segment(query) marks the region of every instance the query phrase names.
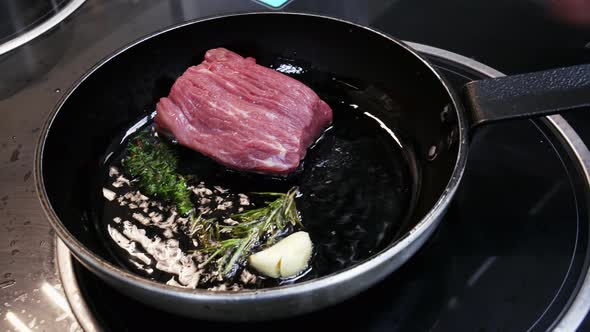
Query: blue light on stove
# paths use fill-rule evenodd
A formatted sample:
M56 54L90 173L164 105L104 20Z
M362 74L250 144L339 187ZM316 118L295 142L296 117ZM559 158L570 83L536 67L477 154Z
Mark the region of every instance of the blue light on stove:
M255 0L263 4L273 8L279 8L286 4L286 3L290 1L291 0Z

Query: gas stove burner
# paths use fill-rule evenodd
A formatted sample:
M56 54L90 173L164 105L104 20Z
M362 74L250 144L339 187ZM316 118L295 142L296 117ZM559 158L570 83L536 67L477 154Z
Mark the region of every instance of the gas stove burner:
M8 52L20 46L25 44L56 26L71 14L85 2L85 0L46 0L42 1L34 0L8 0L0 2L0 55Z
M538 120L525 120L488 128L474 137L464 180L440 227L421 251L401 268L379 284L353 299L324 310L285 321L269 322L249 327L263 329L308 328L322 321L329 323L337 320L352 329L367 330L421 331L476 330L556 330L573 331L579 326L589 310L590 278L588 274L589 222L589 208L587 199L590 152L577 135L561 116L552 116ZM187 326L198 326L202 329L234 330L236 325L191 320L153 309L124 296L100 280L74 259L65 245L58 240L56 248L56 259L63 288L73 312L81 326L87 331L106 330L180 329ZM417 50L427 56L448 80L459 87L469 80L503 75L497 71L473 60L440 49L418 44L410 44Z

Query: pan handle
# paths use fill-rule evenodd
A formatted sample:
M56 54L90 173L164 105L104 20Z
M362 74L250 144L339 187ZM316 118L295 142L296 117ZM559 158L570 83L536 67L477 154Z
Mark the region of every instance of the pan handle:
M471 116L471 128L484 124L508 119L530 118L572 110L590 108L590 64L580 65L518 75L475 81L466 84L462 95L464 104Z

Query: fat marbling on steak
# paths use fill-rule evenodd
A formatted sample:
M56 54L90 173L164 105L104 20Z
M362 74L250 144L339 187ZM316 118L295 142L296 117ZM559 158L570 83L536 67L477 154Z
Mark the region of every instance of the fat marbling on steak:
M297 168L307 149L332 121L332 110L315 92L299 81L274 70L257 64L254 58L245 58L224 48L216 48L206 52L204 61L196 66L191 66L175 82L168 96L160 99L157 105L155 121L157 129L172 134L180 144L197 151L231 168L247 171L275 174L288 174Z

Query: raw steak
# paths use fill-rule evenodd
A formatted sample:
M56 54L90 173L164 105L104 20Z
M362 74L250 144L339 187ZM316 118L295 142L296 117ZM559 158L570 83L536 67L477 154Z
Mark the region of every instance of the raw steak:
M308 148L332 120L332 109L309 88L300 82L281 73L257 64L254 58L245 58L224 48L216 48L206 52L204 61L199 65L190 67L175 82L168 97L161 98L157 105L155 121L158 130L173 134L179 143L203 154L231 168L247 171L276 174L288 174L297 168Z

